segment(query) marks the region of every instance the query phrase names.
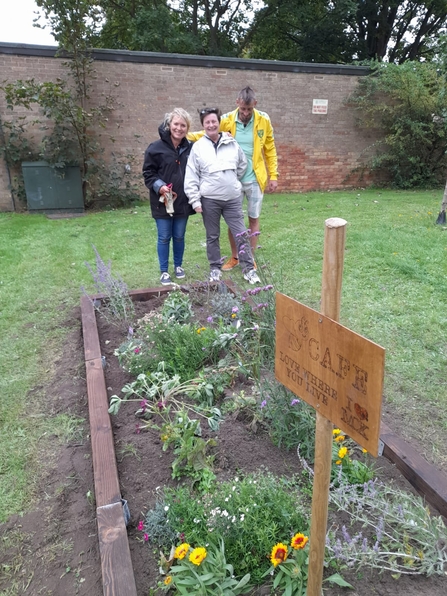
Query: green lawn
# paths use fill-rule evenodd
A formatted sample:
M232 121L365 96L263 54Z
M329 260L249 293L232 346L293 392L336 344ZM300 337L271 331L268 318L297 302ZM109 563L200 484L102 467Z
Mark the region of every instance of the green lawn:
M263 209L258 263L267 262L277 289L318 310L321 288L324 222L328 217L341 217L348 221L340 323L386 348L385 398L387 410L395 414L402 436L419 439L426 457L446 467L447 393L445 388L447 367L447 230L434 224L442 196L440 191L400 192L376 190L278 195L266 195ZM158 266L155 247L156 231L148 205L92 214L79 218L52 220L40 215L0 214L0 392L0 496L2 500L1 521L28 508L32 501L45 447L45 434L50 424L44 390L29 391L51 382L56 361L70 330L63 326L67 316L79 303L82 287L94 292L92 278L84 263L94 264L93 243L105 262L112 260L112 271L121 276L130 289L158 286ZM198 215L188 224L185 266L188 280L205 279L207 270L204 228ZM225 228L222 237L222 254L229 254ZM236 282L246 285L239 271L231 273Z

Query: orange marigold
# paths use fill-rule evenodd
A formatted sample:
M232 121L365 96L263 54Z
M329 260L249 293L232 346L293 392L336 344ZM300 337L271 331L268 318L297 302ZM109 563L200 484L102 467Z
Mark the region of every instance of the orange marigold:
M274 567L283 562L287 559L288 553L288 546L282 543L277 543L273 548L271 554L270 560Z
M298 550L303 549L306 545L309 539L308 537L301 533L296 533L293 537L291 541L291 546L296 550Z

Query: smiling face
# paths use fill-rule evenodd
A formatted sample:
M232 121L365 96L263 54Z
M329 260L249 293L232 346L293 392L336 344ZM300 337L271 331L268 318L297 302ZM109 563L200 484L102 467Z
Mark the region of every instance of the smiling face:
M238 98L237 102L238 109L238 116L240 121L244 124L248 124L253 114L253 111L257 103L256 100L248 104Z
M178 116L174 116L171 121L169 129L170 129L170 133L173 144L176 146L181 142L183 138L185 138L188 131L188 126L186 121L182 118Z
M206 134L214 143L218 139L219 135L219 128L220 124L217 115L213 113L205 115L203 119L203 126Z

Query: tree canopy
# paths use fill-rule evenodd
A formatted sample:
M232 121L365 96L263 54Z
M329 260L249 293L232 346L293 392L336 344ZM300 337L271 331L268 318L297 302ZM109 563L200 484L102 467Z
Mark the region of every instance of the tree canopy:
M78 25L87 36L87 41L97 47L175 53L230 56L313 62L342 63L370 60L387 61L399 64L409 60L431 60L437 49L438 38L447 31L447 0L428 0L421 2L409 0L155 0L36 0L49 18L55 39L62 45L71 41L61 34L61 26L68 17L75 24L73 35Z

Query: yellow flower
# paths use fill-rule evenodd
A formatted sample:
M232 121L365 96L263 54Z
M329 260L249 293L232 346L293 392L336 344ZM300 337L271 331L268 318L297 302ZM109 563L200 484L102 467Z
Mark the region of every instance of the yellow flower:
M186 543L184 543L179 546L176 549L174 554L174 558L176 558L180 560L184 558L186 555L190 547L190 545Z
M172 581L172 575L171 577L170 575L165 578L164 583L165 585L169 585Z
M342 464L342 460L338 460L334 463L336 463L336 465L338 465Z
M200 565L207 555L207 553L206 549L202 547L198 547L193 550L189 557L189 559L192 563L196 565Z
M337 435L341 433L341 430L337 428L335 429L333 429L333 435Z
M277 543L273 548L271 554L270 560L274 567L283 562L287 559L288 553L288 546L282 543Z
M197 332L199 334L203 331L207 329L204 327L202 327L198 329Z
M233 317L233 319L237 317L237 316L234 312L231 316L232 319Z
M347 447L341 447L338 452L338 456L341 460L342 459L346 456L348 451Z
M301 533L297 533L293 537L291 541L291 545L295 550L299 550L304 548L306 545L309 539L308 537Z
M337 442L340 442L346 439L345 435L339 435L333 439Z
M367 453L369 452L364 448L362 448L362 453L366 454Z

